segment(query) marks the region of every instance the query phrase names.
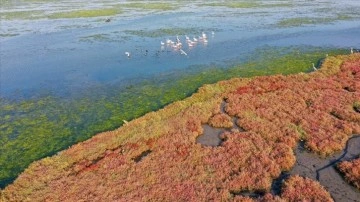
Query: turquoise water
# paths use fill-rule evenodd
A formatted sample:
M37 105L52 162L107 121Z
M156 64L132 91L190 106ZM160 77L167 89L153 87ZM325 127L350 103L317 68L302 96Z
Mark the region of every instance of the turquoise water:
M211 4L207 1L170 2L172 10L134 8L124 6L127 2L110 1L48 1L34 0L32 1L6 1L1 5L0 54L0 133L0 187L3 187L10 182L33 161L55 153L77 142L82 141L101 131L113 129L122 125L122 120L130 120L151 111L155 111L169 103L190 96L200 85L237 76L249 76L279 73L285 74L302 71L309 71L306 67L324 57L326 53L349 53L351 47L360 48L360 3L356 1L260 1L249 7L243 7L238 4ZM79 9L97 9L118 7L122 11L112 16L64 18L48 17L59 11L63 12ZM273 65L281 66L283 60L275 61L284 56L296 64L293 69L276 69L266 68L266 61L273 61ZM191 48L186 44L185 35L198 38L203 32L207 35L208 43L199 42ZM176 41L177 34L187 55L168 45L161 46L160 41L166 42L166 38ZM131 52L130 58L126 57L125 52ZM108 17L111 22L105 22Z

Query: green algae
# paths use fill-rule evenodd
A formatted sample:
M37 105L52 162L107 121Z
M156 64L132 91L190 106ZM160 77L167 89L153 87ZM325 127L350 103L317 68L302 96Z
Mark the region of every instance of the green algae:
M331 18L319 18L301 17L298 17L294 18L284 19L280 21L279 21L277 25L280 27L289 27L307 25L324 23L329 23L333 21L333 19Z
M124 7L136 9L153 10L158 10L162 11L173 10L177 8L171 3L159 2L139 2L134 2L132 3L121 4L121 7Z
M45 14L45 11L39 10L29 10L25 11L14 11L0 12L1 19L4 20L31 20L43 18Z
M225 2L214 2L201 4L201 6L205 6L222 7L226 7L235 9L248 8L269 8L286 7L290 7L294 6L294 4L289 2L278 3L258 1L227 1Z
M70 18L86 18L93 17L112 16L117 15L122 13L122 11L120 9L116 8L104 8L102 9L81 10L78 10L62 12L53 13L47 16L51 19Z
M252 8L259 7L260 5L259 3L255 2L238 2L232 1L230 2L213 3L207 3L202 5L207 6L218 6L232 8Z
M92 35L81 37L79 40L79 41L84 42L109 42L113 41L109 35L110 34L94 34L96 35Z
M0 34L0 37L12 37L17 36L20 34L14 33L15 34L9 33L5 33L7 34Z
M32 162L41 158L51 155L76 143L87 139L100 132L116 129L122 125L124 120L130 121L149 112L157 110L175 101L188 97L204 84L235 77L248 77L275 74L288 74L300 72L306 72L311 70L311 63L318 63L326 54L333 55L345 52L342 50L334 50L309 47L276 48L272 47L264 47L258 50L245 63L226 68L222 68L215 66L207 66L192 68L185 72L176 72L165 77L155 77L136 84L132 84L124 87L110 86L101 86L88 89L89 93L70 100L50 96L16 102L3 99L0 100L0 144L0 188L10 183Z
M346 14L337 14L336 16L332 17L300 17L284 19L280 20L277 24L278 27L291 27L307 25L326 24L328 24L334 22L344 20L349 20L354 19L357 17Z
M151 38L160 37L171 36L180 35L191 34L189 35L195 34L199 34L199 28L194 28L196 27L192 28L163 28L151 30L125 30L124 33L141 37L153 37ZM211 31L215 31L217 30L213 30Z

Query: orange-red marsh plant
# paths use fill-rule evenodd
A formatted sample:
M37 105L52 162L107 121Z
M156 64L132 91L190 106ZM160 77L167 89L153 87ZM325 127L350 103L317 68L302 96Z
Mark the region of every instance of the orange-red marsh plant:
M337 166L340 171L345 175L345 179L352 184L357 188L360 189L360 158L349 161L344 161L338 164Z
M13 183L1 191L1 200L8 201L211 201L254 200L241 194L245 192L258 192L265 193L262 199L266 201L293 200L304 200L315 201L322 198L327 201L332 200L329 194L317 183L301 177L290 177L286 182L280 197L270 194L271 185L274 179L279 177L281 172L290 170L294 165L296 158L293 151L299 140L303 140L309 150L325 156L343 149L347 140L354 134L360 133L360 114L357 106L360 101L360 53L347 56L328 57L318 71L307 74L299 74L287 76L280 75L242 79L238 78L203 86L189 98L169 105L159 111L150 113L125 125L117 130L101 133L58 154L33 163ZM224 133L220 135L223 141L218 147L205 146L197 143L197 138L204 133L203 124L224 128Z

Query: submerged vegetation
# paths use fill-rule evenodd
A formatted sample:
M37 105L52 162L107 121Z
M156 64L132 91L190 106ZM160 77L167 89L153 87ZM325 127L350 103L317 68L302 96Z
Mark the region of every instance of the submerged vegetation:
M62 12L58 12L48 15L48 17L52 19L65 18L81 18L92 17L111 16L116 15L121 13L123 12L119 9L115 8L109 8L105 9L103 8L101 9L83 10L78 10Z
M258 7L260 5L259 3L255 1L254 2L244 1L240 2L232 1L228 1L230 2L213 3L207 3L202 5L207 6L222 6L232 8L249 8Z
M292 176L286 180L279 197L269 193L273 179L278 178L281 172L290 170L296 162L293 150L300 140L304 140L307 148L322 155L329 155L344 148L346 142L352 134L360 133L360 114L353 109L360 100L358 91L352 92L345 89L360 89L360 54L353 54L348 56L327 57L318 71L308 74L303 73L285 76L279 75L248 78L236 78L201 87L198 92L183 100L168 105L159 111L149 113L128 123L119 129L99 134L84 142L74 145L52 157L45 158L30 165L13 184L6 187L1 193L4 198L21 201L27 199L37 201L46 200L95 200L99 201L120 200L132 201L161 199L167 201L182 200L186 201L199 200L254 200L241 194L245 191L264 193L263 200L321 200L332 201L330 194L318 183L302 177ZM219 147L207 147L196 143L196 138L203 134L203 125L208 124L212 117L218 121L223 119L217 116L222 113L237 119L236 124L246 131L232 130L224 132L221 136L223 141ZM33 105L23 105L25 111L32 110ZM224 111L219 107L225 103ZM138 103L133 101L128 107ZM11 111L11 105L5 108ZM109 120L102 117L98 120ZM143 101L141 96L137 101Z
M159 37L170 36L192 34L198 34L199 30L199 28L194 28L196 27L192 28L163 28L152 30L125 30L124 33L131 35L135 35L141 37Z
M344 50L325 50L308 47L300 48L284 48L262 47L254 56L249 58L249 62L229 68L209 67L198 67L183 73L176 73L165 78L155 78L139 83L120 88L113 86L100 87L88 89L89 92L99 92L92 96L86 96L72 100L66 100L54 97L47 97L17 102L2 99L0 103L0 141L3 145L0 149L0 183L2 187L10 182L33 161L55 153L77 142L85 140L99 132L115 129L123 124L123 119L128 121L141 116L148 112L157 110L177 100L181 100L190 95L198 88L204 84L235 77L248 77L275 74L288 74L308 71L311 67L310 63L317 63L327 53L331 55L340 54Z
M288 27L297 26L308 25L321 24L325 24L333 22L340 20L348 20L353 18L347 15L339 15L336 17L301 17L284 19L280 21L279 21L277 25L280 27Z
M160 11L172 10L176 8L174 4L174 3L156 2L135 2L131 3L121 4L122 7L133 8L139 9L152 10L162 10Z
M3 20L32 20L41 18L45 15L45 11L39 10L31 10L27 11L8 11L6 12L0 11L1 17L0 19Z

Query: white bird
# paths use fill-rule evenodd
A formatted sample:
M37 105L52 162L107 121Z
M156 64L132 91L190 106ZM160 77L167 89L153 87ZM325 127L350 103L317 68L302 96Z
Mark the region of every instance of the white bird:
M352 55L354 52L352 47L350 51Z
M130 55L130 52L125 52L125 54L129 59Z
M214 31L210 32L213 34L211 35L215 35Z
M312 69L313 67L314 71L317 71L317 69L314 64L313 62L312 64Z
M179 37L177 36L176 35L177 40L176 38L178 44L180 41Z
M190 40L190 39L186 34L185 36L186 40Z
M187 54L184 50L180 49L181 54L188 56L187 55Z
M196 42L199 40L195 37L193 37L193 41Z
M202 33L202 38L206 39L207 37L207 36L203 31Z
M162 40L160 43L162 46L165 45L165 44Z

